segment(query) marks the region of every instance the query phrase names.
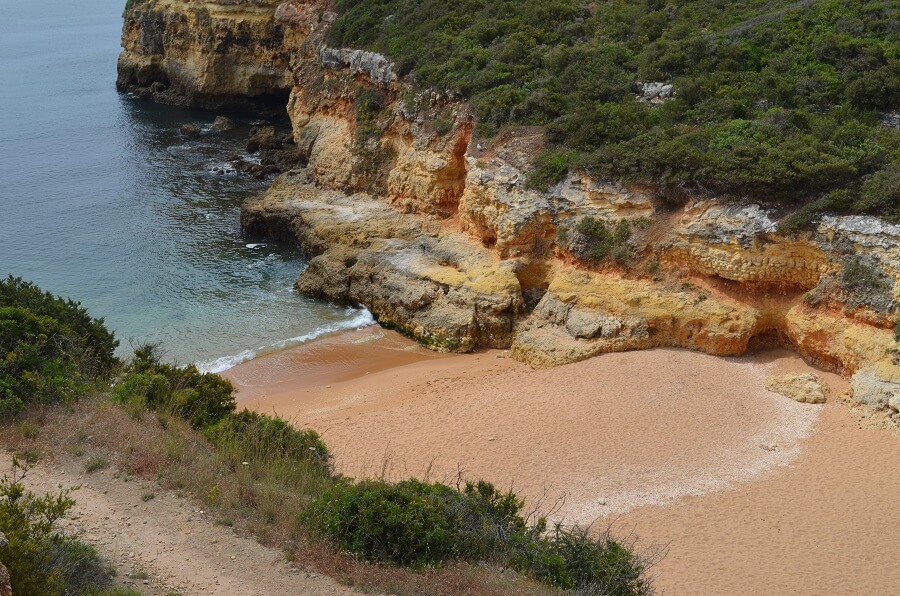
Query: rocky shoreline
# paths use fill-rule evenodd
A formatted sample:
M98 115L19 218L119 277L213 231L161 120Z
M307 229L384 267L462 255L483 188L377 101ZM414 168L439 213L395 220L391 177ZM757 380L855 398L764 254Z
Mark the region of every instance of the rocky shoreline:
M240 102L281 102L291 119L299 167L278 178L269 191L245 204L241 219L245 232L295 242L310 256L310 266L297 280L296 288L307 296L366 306L382 324L402 331L436 350L467 351L481 347L512 348L513 356L536 367L552 366L610 352L661 346L682 347L718 355L739 355L758 343L777 343L850 378L854 399L900 419L900 349L893 330L900 298L900 228L871 217L825 217L813 232L780 233L775 215L764 206L701 196L673 196L670 191L574 174L544 191L527 185L533 156L543 147L542 130L523 127L506 130L493 139L475 138L473 118L464 102L435 93L413 94L380 54L325 46L323 34L334 17L323 0L253 1L134 0L127 9L118 86L153 99L215 109L246 108ZM587 222L604 222L622 233L610 259L596 259Z

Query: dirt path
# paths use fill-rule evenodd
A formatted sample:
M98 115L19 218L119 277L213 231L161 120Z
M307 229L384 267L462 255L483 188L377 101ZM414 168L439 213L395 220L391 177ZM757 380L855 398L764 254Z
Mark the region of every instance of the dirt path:
M49 464L42 463L28 471L24 484L36 492L55 492L61 487L82 486L73 495L77 502L65 524L66 529L97 548L118 570L117 581L150 596L165 595L175 591L186 596L195 594L250 595L340 595L357 593L327 577L290 567L280 552L263 546L252 539L239 537L228 527L219 524L190 501L171 492L162 490L153 482L131 480L109 469L85 475L83 464L63 459ZM3 461L10 462L10 454L2 453ZM156 495L144 502L144 496Z

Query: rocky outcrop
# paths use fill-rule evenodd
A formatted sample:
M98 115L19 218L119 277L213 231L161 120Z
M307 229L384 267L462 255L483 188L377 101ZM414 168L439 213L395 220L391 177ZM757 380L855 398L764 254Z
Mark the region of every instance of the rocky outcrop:
M527 186L528 174L500 156L490 154L485 158L468 157L468 172L459 210L462 227L480 239L485 245L495 247L501 257L547 254L554 246L560 226L573 228L582 217L591 217L612 220L626 218L651 217L654 212L651 196L636 186L629 188L613 181L599 181L583 174L571 174L546 192L537 191Z
M900 301L900 225L888 224L875 217L867 216L844 216L840 217L828 216L823 219L817 230L817 236L821 245L834 255L848 255L863 256L874 264L879 270L890 278L890 293L895 301ZM884 306L886 310L896 310L896 304Z
M825 217L814 231L793 235L781 233L771 212L755 204L689 196L685 207L674 206L664 190L574 173L544 191L530 184L534 158L544 147L543 129L532 127L507 128L488 143L474 137L475 119L461 98L433 92L412 93L386 56L356 49L327 47L324 34L335 17L324 0L135 0L126 7L118 87L158 101L216 109L286 110L291 120L293 144L262 128L250 143L279 156L276 168L303 167L278 179L269 192L247 203L241 217L245 230L298 243L311 259L295 285L305 295L367 306L383 324L397 328L438 349L462 351L482 346L511 347L515 356L536 366L552 366L606 352L673 345L723 355L739 355L761 334L795 348L807 358L850 377L855 400L873 407L897 410L900 370L893 331L900 295L900 228L869 217ZM615 262L592 257L579 224L588 217L631 232ZM669 83L646 83L635 90L645 102L660 103L675 95Z
M297 145L317 184L325 188L351 192L363 190L384 195L403 211L448 216L454 214L465 186L466 169L465 158L472 130L471 118L460 103L445 95L428 92L411 97L403 96L389 63L378 54L321 47L317 53L306 47L307 56L295 73L296 78L288 106ZM368 102L368 113L361 114L360 100Z
M730 299L711 297L698 291L667 288L647 281L627 279L618 274L585 272L566 267L557 273L539 304L517 334L512 347L515 357L538 367L552 366L580 360L603 353L664 346L689 348L717 355L738 355L743 353L757 329L758 314L753 308Z
M215 110L248 111L258 113L283 114L287 97L293 83L290 61L292 49L298 45L308 31L306 23L311 11L320 12L323 3L315 0L292 0L283 4L278 0L134 0L126 5L122 38L123 50L118 61L117 88L160 102Z
M723 204L718 201L703 201L686 208L676 231L676 238L664 253L665 260L702 274L739 282L808 289L814 287L828 268L828 261L823 249L806 239L797 240L781 237L776 232L776 225L758 204Z
M829 390L828 386L818 375L811 373L791 373L787 374L771 376L766 379L765 384L766 389L780 394L802 403L820 404L825 403L827 394Z
M396 83L398 79L394 71L393 65L383 54L346 48L332 48L323 46L318 49L319 61L324 68L329 70L346 71L352 78L364 74L373 85L384 87L389 87L392 83Z
M284 238L291 237L312 257L307 270L297 279L297 288L304 294L337 302L365 305L383 325L398 329L437 349L466 352L478 346L505 347L511 343L514 324L523 307L519 285L512 264L496 260L486 249L472 244L463 235L442 233L438 222L397 211L383 201L361 194L348 196L338 192L327 192L310 185L304 174L282 176L265 195L244 206L241 223L246 231Z

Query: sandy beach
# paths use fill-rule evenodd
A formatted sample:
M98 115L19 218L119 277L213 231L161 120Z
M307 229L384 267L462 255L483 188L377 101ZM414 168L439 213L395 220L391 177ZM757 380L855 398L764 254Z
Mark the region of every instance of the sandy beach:
M565 523L612 525L617 535L636 535L638 550L667 546L668 553L653 570L659 592L666 594L894 594L900 582L896 556L900 542L900 432L877 427L839 402L847 383L838 376L813 369L787 350L771 350L739 358L721 358L675 349L610 354L548 370L533 370L495 350L466 355L437 355L392 332L372 327L326 338L242 364L224 373L237 387L240 406L287 417L297 425L317 429L332 450L338 471L352 476L423 477L443 481L484 478L518 493ZM826 405L802 404L766 390L763 383L770 374L817 371L832 389Z

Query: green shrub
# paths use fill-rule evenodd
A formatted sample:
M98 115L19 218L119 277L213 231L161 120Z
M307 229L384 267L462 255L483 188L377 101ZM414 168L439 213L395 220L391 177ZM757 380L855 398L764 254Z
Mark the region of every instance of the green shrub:
M10 276L0 282L0 306L25 308L39 317L46 316L55 320L63 327L70 331L77 344L76 346L81 357L80 364L99 376L108 375L119 362L114 353L118 343L113 334L105 327L103 318L92 318L87 311L77 302L55 296L20 278Z
M583 593L625 595L649 593L650 586L644 575L644 566L632 552L606 535L595 539L585 530L556 528L546 535L546 521L541 517L531 526L521 514L523 503L512 493L502 493L486 482L467 483L461 491L442 484L429 484L414 480L392 484L381 481L368 480L357 483L347 481L338 483L300 515L300 519L314 534L330 542L335 548L357 554L370 561L420 567L437 565L450 560L486 561L512 567L552 586L579 590Z
M586 241L586 246L579 256L594 261L600 262L610 258L618 262L623 262L629 255L628 241L631 235L631 226L627 220L619 220L614 226L605 221L591 217L586 217L579 221L576 230Z
M91 456L85 464L85 471L88 473L92 473L100 470L109 467L110 463L109 459L105 457L101 456Z
M115 568L103 559L93 546L68 537L62 537L51 542L48 555L51 562L51 567L59 571L65 594L75 594L108 593L112 579L115 574Z
M565 589L576 589L578 593L617 596L626 596L651 593L650 584L644 575L644 565L630 550L606 534L593 538L588 530L579 528L565 529L558 524L550 534L529 543L515 555L514 564L517 568L529 571L533 577L548 584Z
M224 418L205 429L204 434L218 449L237 451L241 458L284 458L297 461L308 461L319 467L323 473L330 473L330 455L327 448L316 432L312 430L298 430L282 419L249 411L242 411Z
M78 303L56 297L40 290L34 285L11 276L0 282L0 416L19 413L28 403L61 401L68 403L107 378L117 361L113 354L117 344L112 334L105 329L102 319L92 319Z
M877 262L860 256L854 255L844 259L838 278L843 295L842 301L849 306L864 306L883 313L889 312L893 304L893 280L880 269Z
M302 519L316 532L327 539L338 549L360 554L368 560L421 567L459 558L475 560L492 556L504 542L522 540L529 531L518 513L523 504L511 494L502 494L486 483L470 484L461 492L442 484L429 484L413 480L392 484L381 481L369 480L356 483L338 483L301 515Z
M452 115L448 113L444 113L435 118L433 124L435 132L438 136L445 136L453 130L454 122Z
M890 287L884 275L880 273L877 269L860 258L856 257L848 257L843 262L840 277L843 287L846 289L864 292L881 292L888 291Z
M9 543L0 550L0 559L9 571L14 594L32 594L51 595L96 593L110 585L113 572L92 547L63 535L57 529L57 522L64 517L74 504L70 491L38 496L22 487L21 480L27 470L14 458L13 463L14 474L19 473L19 477L4 476L0 481L0 528Z
M688 189L772 201L790 201L801 207L839 188L859 192L848 208L851 212L900 217L895 179L900 162L900 131L879 124L878 111L896 111L900 105L900 35L893 6L880 0L767 1L739 3L703 0L663 3L656 0L619 1L546 0L538 3L509 0L337 0L337 18L326 34L329 46L367 48L388 55L417 88L435 88L467 97L476 113L478 134L489 135L510 124L546 126L550 155L574 154L569 160L538 158L533 185L541 189L559 179L574 162L598 175L659 184L666 189ZM636 99L640 81L672 82L675 96L658 104Z
M113 391L112 399L124 404L136 402L154 410L161 409L171 412L186 419L195 428L200 429L215 423L231 414L235 408L232 383L213 373L202 373L194 366L179 367L161 362L154 346L144 346L135 350L134 359L128 364Z
M564 178L569 169L569 164L572 159L572 154L567 152L549 151L544 151L535 158L534 169L530 175L527 183L529 187L543 191L548 191L549 187L558 183Z

